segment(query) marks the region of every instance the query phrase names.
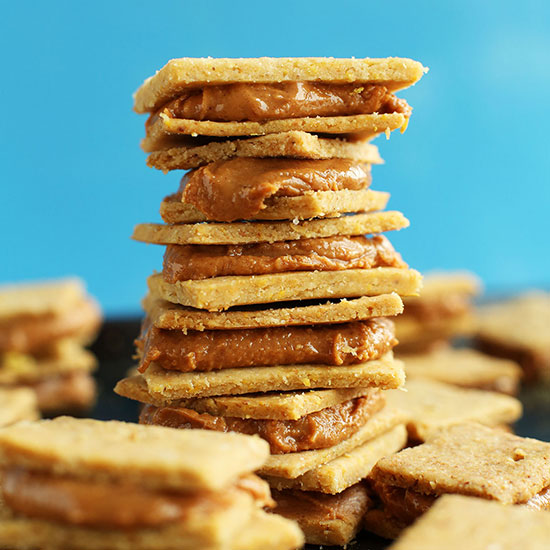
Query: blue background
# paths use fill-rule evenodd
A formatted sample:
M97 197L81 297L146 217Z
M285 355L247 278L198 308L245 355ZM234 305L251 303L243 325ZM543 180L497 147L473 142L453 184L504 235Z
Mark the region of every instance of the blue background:
M1 100L0 282L75 274L83 277L110 315L137 313L147 274L161 267L162 248L132 242L129 238L134 223L159 220L158 207L162 197L177 188L180 173L165 175L147 167L139 145L145 119L131 112L131 94L140 83L173 56L406 56L419 60L431 70L414 88L401 93L415 108L407 133L376 140L387 163L374 169L374 189L392 191L391 208L402 209L412 222L412 227L390 238L412 266L422 270L437 268L468 268L480 274L490 291L506 291L529 286L550 286L549 222L550 40L550 1L369 2L365 1L191 2L94 1L4 2L0 24Z

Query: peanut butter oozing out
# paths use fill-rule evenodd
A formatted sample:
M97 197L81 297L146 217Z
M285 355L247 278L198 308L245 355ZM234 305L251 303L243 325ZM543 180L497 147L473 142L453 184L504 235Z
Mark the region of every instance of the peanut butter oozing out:
M411 110L406 101L396 98L384 85L364 84L336 84L317 82L284 82L280 83L240 83L206 86L201 89L192 90L167 104L161 111L174 118L225 122L238 121L262 121L321 116L343 116L378 113L382 114L397 112L410 115Z
M193 279L203 279L212 277L232 275L255 275L296 271L334 271L348 269L368 269L378 267L408 267L386 237L380 235L370 238L359 236L339 236L270 243L261 243L245 245L168 245L164 256L163 269L163 279L169 283Z
M251 435L258 435L269 442L272 455L331 447L350 437L359 430L372 415L381 410L384 404L383 392L378 392L368 396L356 398L305 416L297 420L262 420L217 416L177 407L156 407L152 405L145 405L140 416L140 423L158 425L181 429L206 429L226 432L233 431Z
M333 325L323 325L253 329L190 331L186 334L176 330L162 330L145 323L141 337L136 342L141 358L139 370L144 373L152 362L165 369L184 372L217 370L227 368L295 364L349 365L377 359L384 355L396 345L393 322L386 318L376 318L365 321Z
M252 219L258 212L267 207L269 197L288 197L299 196L309 192L323 191L358 190L367 188L371 182L370 166L343 159L310 160L284 159L236 158L231 160L214 162L193 171L184 177L181 184L182 192L182 201L194 206L212 221L232 221L240 219Z
M13 511L27 517L36 518L82 526L122 529L127 528L153 528L177 522L185 521L190 509L199 507L206 513L218 513L220 508L231 505L232 497L236 491L247 492L262 506L272 506L268 485L262 480L251 474L244 476L224 492L202 492L180 493L154 491L136 485L91 481L61 477L56 477L43 473L33 472L20 468L7 469L4 475L1 488L4 500Z

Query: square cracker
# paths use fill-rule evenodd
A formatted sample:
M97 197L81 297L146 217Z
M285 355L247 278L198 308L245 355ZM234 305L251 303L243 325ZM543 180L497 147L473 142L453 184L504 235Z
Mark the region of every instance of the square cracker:
M515 362L486 355L472 349L464 348L458 349L445 347L429 353L409 355L398 354L400 358L406 363L407 377L411 379L421 378L430 379L466 388L476 388L495 391L510 394L516 393L521 374L521 369Z
M379 83L393 91L412 85L420 79L426 70L420 63L406 58L360 58L346 59L314 57L290 58L181 58L171 60L153 76L146 79L134 95L134 110L139 113L152 112L186 90L211 85L217 85L241 82L260 83L303 81L324 82L337 84L356 83Z
M154 528L115 529L80 526L14 515L4 503L0 502L0 547L27 550L31 548L62 550L75 548L83 550L156 550L160 548L170 550L188 549L193 550L197 548L222 550L228 548L231 541L256 513L256 507L250 495L234 492L229 496L224 493L218 501L212 503L207 507L197 505L188 509L185 520Z
M360 529L363 517L370 503L366 486L362 484L357 484L342 493L335 495L330 495L297 491L286 491L276 492L274 496L277 506L274 512L296 521L304 533L307 544L344 546L352 540Z
M441 498L411 527L406 530L399 539L391 546L392 550L464 550L466 540L468 550L547 550L550 537L550 514L545 511L535 511L522 507L504 506L500 503L458 495L446 495Z
M316 218L324 218L339 217L343 214L363 212L373 212L383 210L386 206L389 199L389 193L379 192L367 189L365 190L348 190L311 192L295 197L274 197L269 200L269 205L254 217L258 220L306 220ZM181 194L177 193L167 197L161 202L160 215L167 224L186 223L197 223L207 221L207 217L192 205L181 201Z
M147 158L147 165L167 172L176 169L193 169L209 163L240 157L265 158L282 157L304 159L321 159L342 158L362 163L379 164L383 162L376 147L365 140L349 141L338 138L324 138L302 131L291 131L250 138L205 142L195 137L177 135L168 137L160 150L155 150ZM151 152L145 139L142 145L146 152Z
M135 240L152 244L243 244L263 242L272 242L327 237L338 235L356 235L373 234L402 229L409 226L409 222L401 212L390 211L353 214L336 218L295 221L252 221L225 223L211 222L191 224L174 224L170 225L149 223L139 224L135 227L132 237Z
M517 436L474 423L465 423L447 428L438 432L421 445L407 449L379 461L370 475L383 483L404 488L412 487L417 491L428 494L457 493L497 500L505 504L524 503L550 484L550 444L536 440Z
M146 136L142 142L142 148L154 150L160 147L175 135L225 137L240 136L256 136L293 131L301 131L324 134L357 136L361 139L371 139L380 134L384 133L388 136L393 130L401 129L402 134L407 127L409 119L406 115L397 112L385 114L363 114L348 116L325 116L281 119L261 122L250 121L234 122L201 121L189 119L172 118L168 112L162 111L148 124Z
M114 391L118 394L141 402L159 406L185 407L203 413L220 416L243 418L284 420L296 420L304 416L355 398L379 392L376 388L359 388L299 391L295 392L250 394L237 396L216 396L208 398L199 398L174 400L160 399L148 393L146 383L142 375L136 375L119 381Z
M45 420L33 423L23 423L0 430L0 463L4 465L14 465L58 475L67 475L78 478L138 483L147 487L180 490L221 489L232 483L238 476L256 469L264 462L269 452L267 443L258 437L199 430L176 430L153 426L145 426L115 421L106 422L93 420L59 417L53 420Z
M239 329L284 326L294 326L314 324L331 324L365 320L373 317L394 316L403 311L402 300L396 292L370 297L366 296L350 300L342 299L336 302L330 302L302 306L300 302L290 307L277 306L257 308L237 309L221 312L210 312L187 307L169 302L152 293L146 296L142 304L149 318L157 328L172 330L181 330L185 333L189 330Z
M185 373L164 370L153 363L143 375L147 383L149 393L161 399L176 399L225 395L237 395L257 392L303 390L323 388L379 387L385 389L393 389L401 386L405 379L404 370L401 362L394 360L390 351L382 359L350 366L297 365L222 369L218 371Z
M338 494L368 476L372 469L379 460L400 450L407 444L407 431L404 424L399 424L386 432L358 446L350 451L327 463L318 467L314 468L295 478L287 478L272 476L263 476L273 489L295 489L305 491L314 491L329 494Z
M339 457L346 454L366 442L370 441L405 421L406 415L402 410L387 407L374 415L352 436L331 447L321 449L274 455L270 455L266 462L258 471L260 475L281 477L293 479L330 462Z
M171 302L191 307L213 311L225 310L231 307L253 304L264 304L294 300L345 298L380 295L395 292L402 296L415 295L421 287L423 277L415 270L402 268L380 267L369 269L353 269L338 271L291 272L251 276L225 276L199 280L191 280L168 283L164 281L161 274L155 274L149 277L147 282L151 293Z
M474 389L465 389L426 379L413 379L407 381L406 386L400 390L392 390L386 393L390 405L403 409L409 413L409 418L408 428L411 439L418 441L423 441L439 430L452 425L471 421L493 427L510 424L516 421L522 415L522 406L520 401L510 396Z
M21 315L39 316L49 314L57 315L71 309L85 298L84 286L79 279L74 278L31 283L8 284L0 286L0 320Z
M14 388L6 389L0 388L0 427L7 426L23 420L35 420L40 417L36 395L34 391L28 388Z

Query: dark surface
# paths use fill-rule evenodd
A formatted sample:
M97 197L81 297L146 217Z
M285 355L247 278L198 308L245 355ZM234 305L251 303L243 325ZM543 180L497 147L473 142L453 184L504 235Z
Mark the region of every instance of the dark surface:
M105 420L113 419L136 422L138 414L138 404L116 395L112 390L118 380L124 377L128 371L135 365L133 340L139 334L140 319L121 319L106 322L92 350L99 359L99 368L96 373L99 389L99 399L91 414L94 418ZM550 441L550 390L548 386L536 385L522 389L520 396L524 406L524 415L514 428L519 435ZM355 550L382 550L389 546L388 541L363 532L357 540L347 546ZM305 548L312 550L319 547L309 545Z

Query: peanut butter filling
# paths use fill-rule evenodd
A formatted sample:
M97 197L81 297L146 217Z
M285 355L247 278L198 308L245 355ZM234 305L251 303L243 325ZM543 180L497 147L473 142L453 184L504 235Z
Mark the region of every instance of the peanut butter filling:
M51 346L52 341L64 338L76 336L86 339L93 335L99 327L101 318L98 308L93 301L83 301L71 310L59 315L47 314L39 316L26 315L0 320L0 352L14 351L22 353L33 354L37 356L48 355L48 351Z
M36 518L76 525L119 529L157 527L186 520L191 510L198 509L204 514L217 513L220 509L231 505L233 495L235 491L244 491L250 493L261 506L272 504L267 484L255 476L250 474L222 493L196 492L189 494L154 491L135 485L90 481L54 476L13 467L5 472L2 482L2 490L4 501L15 513L31 518Z
M337 84L317 82L283 82L279 83L238 83L207 86L203 88L189 91L167 104L160 110L174 118L225 122L238 121L254 121L259 122L281 119L324 116L345 116L378 113L402 113L410 117L411 109L405 100L398 98L383 85L367 84Z
M299 196L309 192L322 191L357 190L367 188L371 182L370 166L359 164L349 160L339 159L317 160L237 158L214 162L192 171L183 178L181 183L182 201L194 206L212 221L233 221L239 219L251 219L261 210L267 207L270 198Z
M168 245L164 254L163 277L166 282L173 283L180 281L231 275L254 275L295 271L333 271L349 269L367 269L379 267L408 267L386 237L380 235L370 238L359 236L352 237L339 236L270 243L258 243L246 245Z
M272 455L331 447L350 437L364 425L372 415L382 409L384 402L383 392L379 391L368 396L356 398L305 416L297 420L271 420L245 419L230 417L214 416L206 413L202 414L190 409L171 407L156 407L152 405L145 405L141 412L139 422L143 424L150 424L182 429L205 429L226 432L232 431L250 435L257 435L269 442Z
M380 358L396 345L393 322L386 318L376 318L365 321L332 325L297 326L256 329L190 331L186 334L177 330L164 330L150 325L145 320L142 334L136 343L141 358L139 368L140 372L145 372L153 360L161 368L183 372L216 370L226 368L276 365L307 364L350 365Z
M93 403L95 399L96 393L95 383L91 375L85 371L75 371L62 374L47 376L31 384L25 384L36 392L39 409L46 412L61 412L76 411L90 407Z

